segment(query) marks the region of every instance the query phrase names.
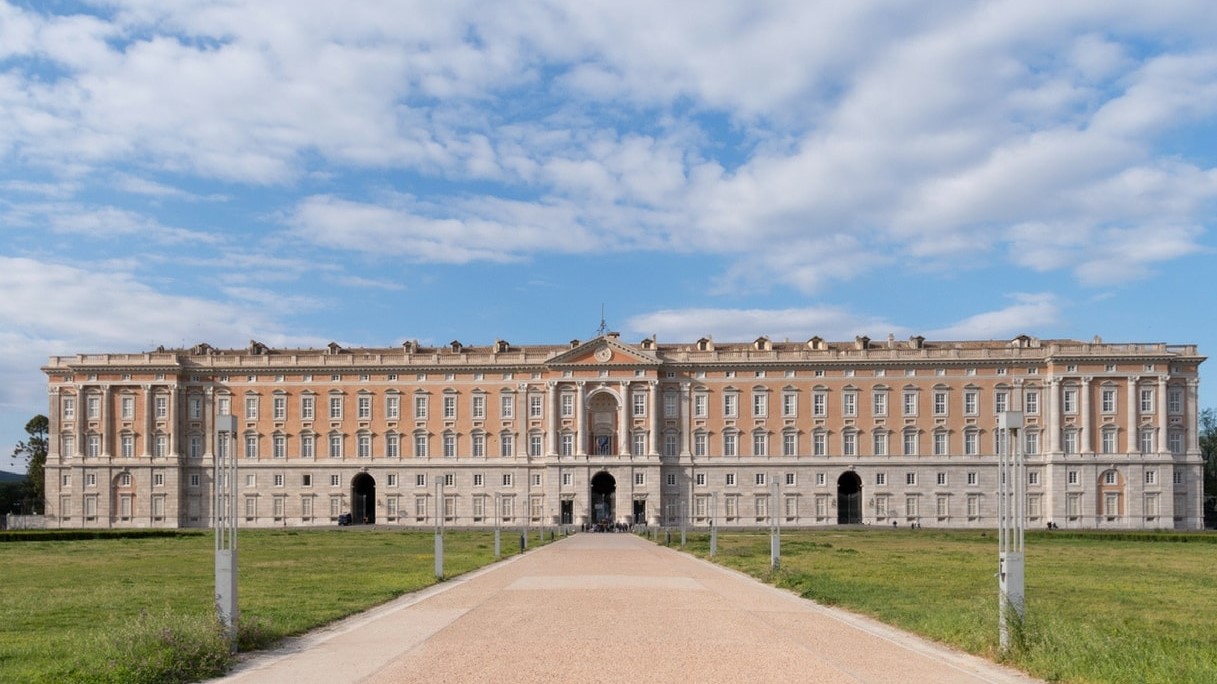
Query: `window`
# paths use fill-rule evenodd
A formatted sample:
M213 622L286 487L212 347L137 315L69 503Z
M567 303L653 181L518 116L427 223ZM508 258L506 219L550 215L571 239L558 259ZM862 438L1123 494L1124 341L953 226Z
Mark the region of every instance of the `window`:
M341 396L331 396L329 399L329 420L340 420L343 415L343 401Z
M948 482L947 473L945 472L938 472L936 475L936 486L947 486Z
M979 392L975 390L968 390L964 392L964 411L965 415L974 416L978 414L979 410L978 402Z
M933 409L934 415L942 416L947 414L947 393L944 391L937 391L933 393Z
M874 417L882 417L887 415L887 393L884 391L874 391L872 398L872 409Z
M694 456L701 457L706 456L707 452L707 435L703 432L696 432L693 437Z
M1177 430L1173 430L1168 433L1168 449L1170 453L1178 455L1183 453L1183 433Z
M504 458L509 458L514 456L514 435L507 433L500 435L500 456Z
M970 518L975 518L979 517L980 511L980 494L969 494L967 497L967 516Z
M1107 414L1114 413L1116 405L1116 390L1113 388L1102 388L1100 396L1100 404L1101 412Z
M279 488L284 487L284 474L273 474L273 486Z
M541 418L543 415L544 397L540 394L531 394L528 396L529 414L529 418Z
M386 419L394 421L400 419L400 397L394 393L386 397L385 412Z
M122 419L126 420L130 420L134 419L134 408L135 402L134 397L129 396L125 396L121 398L120 410Z
M796 486L797 481L796 474L797 473L789 472L785 474L785 486Z
M1074 454L1078 452L1078 432L1075 430L1066 430L1063 435L1063 449L1065 454Z
M563 433L559 438L559 455L564 456L572 456L574 453L574 435L570 433Z
M416 474L416 487L426 487L426 474Z
M766 482L766 474L762 472L759 472L754 474L754 484L757 486L765 486Z
M753 434L753 456L762 457L767 456L768 434L759 432Z
M790 392L782 394L782 413L783 417L795 417L797 414L797 394Z
M818 392L813 395L813 416L818 417L825 417L827 414L828 395L822 392Z
M259 453L259 439L257 435L247 435L245 438L245 458L250 459L254 459L258 458Z
M574 403L575 395L572 393L564 393L560 395L560 417L570 417L574 415Z
M695 486L702 487L706 486L706 474L703 472L699 472L694 474L694 482Z
M816 480L816 486L825 486L826 482L826 477L824 473L816 473L815 482Z
M312 474L303 474L302 477L301 486L307 488L312 488Z
M646 449L647 434L639 432L632 435L631 448L631 454L637 456L645 455Z
M979 433L974 430L970 430L964 433L964 449L965 455L979 455Z
M910 430L903 433L903 455L908 456L914 456L918 455L918 434L916 431Z
M414 400L414 416L416 420L426 419L428 416L428 396L424 395L415 395Z
M724 403L723 413L725 417L737 417L738 411L738 395L733 392L728 392L723 395Z
M455 482L455 477L454 473L445 473L443 477L443 487L450 487L454 486Z
M704 393L697 393L693 395L693 418L707 418L708 395Z
M442 415L445 420L454 420L457 416L457 397L452 394L447 394L443 396L442 405Z
M74 418L75 408L75 397L64 397L62 401L62 417L66 420L70 420Z
M540 434L531 434L529 437L529 455L534 457L542 455L543 449L543 436Z
M752 410L754 418L762 418L767 416L768 398L768 394L763 392L755 392L752 397Z
M154 439L154 457L159 458L164 458L168 456L168 436L161 434L157 434Z
M301 458L310 459L314 458L315 448L315 437L311 434L302 434L300 438L301 444Z
M503 487L513 487L513 477L512 473L503 473L501 480Z
M188 480L188 487L196 488L200 486L200 475L196 474L190 474Z
M1039 434L1037 431L1027 430L1024 433L1024 455L1033 455L1039 453Z
M315 397L310 395L302 396L301 403L301 416L302 420L309 421L313 420L315 415Z
M842 454L846 456L854 456L857 452L857 435L853 432L845 432L842 436Z
M100 398L95 396L88 396L86 402L86 417L91 420L100 418Z
M1172 388L1168 392L1168 412L1173 415L1183 414L1183 393L1182 389Z
M370 420L372 416L372 397L367 395L360 395L357 399L357 416L359 420Z
M471 436L472 456L475 458L484 458L486 454L485 451L485 444L486 438L483 433L476 433Z
M886 473L880 472L875 474L875 486L886 486Z
M733 472L729 472L725 474L725 486L731 487L736 486L736 474Z
M936 431L933 436L933 451L935 456L947 455L948 451L948 440L949 436L947 432L943 431Z
M637 486L644 486L646 481L645 472L639 471L634 473L634 484Z
M647 395L642 392L635 392L631 395L632 413L633 417L645 417L647 414ZM665 396L665 414L667 410L666 400L669 395L675 398L675 394L667 393Z
M729 457L736 456L736 434L733 432L727 432L723 434L723 455Z
M994 398L994 411L999 414L1008 411L1009 402L1008 401L1009 395L1007 391L995 391Z
M500 414L502 419L512 419L514 416L514 412L515 396L510 394L500 395Z
M484 487L484 474L480 473L475 473L473 476L473 487Z
M274 420L281 421L286 419L286 411L287 397L280 395L275 395L272 400L272 417Z
M414 454L415 458L428 458L428 436L424 434L416 434L414 438Z
M857 393L852 391L843 392L842 399L842 411L844 416L852 417L857 415Z
M914 391L905 391L903 394L903 416L917 416L917 406L918 392Z
M400 439L398 433L388 433L385 437L385 458L396 459L400 457Z
M967 486L978 486L978 473L974 471L969 471L966 475Z
M1117 434L1114 429L1104 429L1101 434L1101 445L1102 453L1107 454L1112 454L1116 452L1116 438Z
M273 458L278 459L286 459L286 437L282 435L274 435L272 439L272 446Z
M1139 433L1139 449L1142 454L1148 454L1155 452L1155 439L1156 435L1154 429L1142 429Z
M1139 392L1139 409L1141 413L1152 413L1154 409L1154 390L1150 389L1141 389Z
M533 473L531 479L533 487L542 487L542 475L539 473Z
M792 432L787 432L783 434L783 456L789 457L797 455L797 434Z
M471 398L471 415L473 419L478 420L485 419L485 395L479 394L474 394Z
M666 484L668 487L672 487L676 486L676 477L675 473L668 473L666 476Z
M456 458L456 436L450 433L449 433L443 435L442 442L443 458Z
M818 431L813 434L812 440L813 450L813 456L825 456L827 453L827 434L822 431Z
M1067 484L1073 486L1078 485L1079 481L1079 472L1076 470L1068 470L1067 473Z
M366 459L371 457L371 435L362 434L357 437L357 458Z
M203 405L201 397L192 396L188 400L188 410L190 419L194 420L198 420L202 418L202 405Z
M1145 470L1145 485L1153 485L1157 484L1156 470Z
M573 479L572 474L568 472L563 472L561 480L562 485L567 487L572 486Z
M154 405L155 417L159 419L167 418L168 414L168 398L164 396L157 396L154 400Z
M1063 390L1062 407L1063 412L1067 414L1072 414L1077 413L1077 401L1078 393L1077 389L1067 388Z
M888 432L878 431L873 434L872 439L873 455L878 456L883 456L887 455Z
M1039 392L1028 390L1024 392L1024 411L1029 414L1038 414L1039 410Z

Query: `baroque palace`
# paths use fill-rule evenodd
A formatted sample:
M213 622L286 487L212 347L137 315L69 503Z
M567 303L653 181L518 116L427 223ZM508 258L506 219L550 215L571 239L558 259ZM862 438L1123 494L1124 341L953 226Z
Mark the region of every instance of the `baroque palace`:
M49 527L206 527L212 524L214 456L223 448L237 461L238 519L243 526L322 526L344 521L400 526L490 526L534 526L615 523L740 527L857 524L945 527L994 527L997 522L999 413L1021 410L1024 428L1011 440L1026 459L1026 510L1028 527L1201 529L1202 525L1202 462L1197 431L1198 354L1195 345L1114 344L1020 337L1007 341L876 340L721 343L705 338L689 343L626 342L613 332L561 345L421 346L413 341L394 348L273 349L256 342L238 351L210 347L54 357L48 363L51 441L45 472Z

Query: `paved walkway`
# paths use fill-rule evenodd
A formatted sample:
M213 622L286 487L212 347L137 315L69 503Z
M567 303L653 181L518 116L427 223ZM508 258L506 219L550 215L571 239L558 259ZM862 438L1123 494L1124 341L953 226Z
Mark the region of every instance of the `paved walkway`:
M900 684L968 682L1031 682L1024 675L925 641L873 621L812 603L732 571L627 534L580 534L393 602L292 642L284 648L251 659L223 681L294 684L348 682L697 682L728 679L738 682L896 682Z

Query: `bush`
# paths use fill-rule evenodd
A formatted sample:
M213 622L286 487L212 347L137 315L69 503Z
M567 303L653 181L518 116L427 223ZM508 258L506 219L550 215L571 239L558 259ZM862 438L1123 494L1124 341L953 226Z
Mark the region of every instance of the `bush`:
M123 684L162 684L197 681L220 675L227 671L233 660L220 623L214 615L192 615L176 613L167 608L159 613L142 612L136 620L101 637L95 651L100 657L77 665L74 681Z

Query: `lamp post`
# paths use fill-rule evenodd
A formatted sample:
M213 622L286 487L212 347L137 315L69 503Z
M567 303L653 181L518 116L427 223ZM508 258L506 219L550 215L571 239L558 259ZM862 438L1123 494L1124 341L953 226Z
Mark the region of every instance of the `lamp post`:
M496 560L501 559L501 508L500 499L501 493L495 492L494 504L495 508L494 515L495 524L494 531L494 556Z
M1024 607L1025 463L1022 457L1019 433L1023 426L1023 413L1009 411L998 414L999 446L998 521L999 559L999 643L1003 652L1010 648L1010 625L1020 626L1024 618Z
M776 572L780 566L780 518L775 513L775 509L779 508L779 493L777 480L775 478L771 487L772 492L771 497L770 515L771 529L771 569Z
M230 652L235 653L237 648L238 613L237 568L238 564L236 500L237 492L237 460L235 452L237 421L235 416L226 414L218 416L216 425L217 441L213 478L215 543L215 603L217 615L229 644Z
M444 573L444 555L443 532L443 523L445 512L444 507L443 489L444 481L442 476L437 478L436 487L436 503L435 510L436 514L435 533L434 551L435 563L435 575L438 580L443 579Z
M709 554L711 558L715 557L717 552L717 504L718 492L712 492L712 509L710 515L710 547Z

